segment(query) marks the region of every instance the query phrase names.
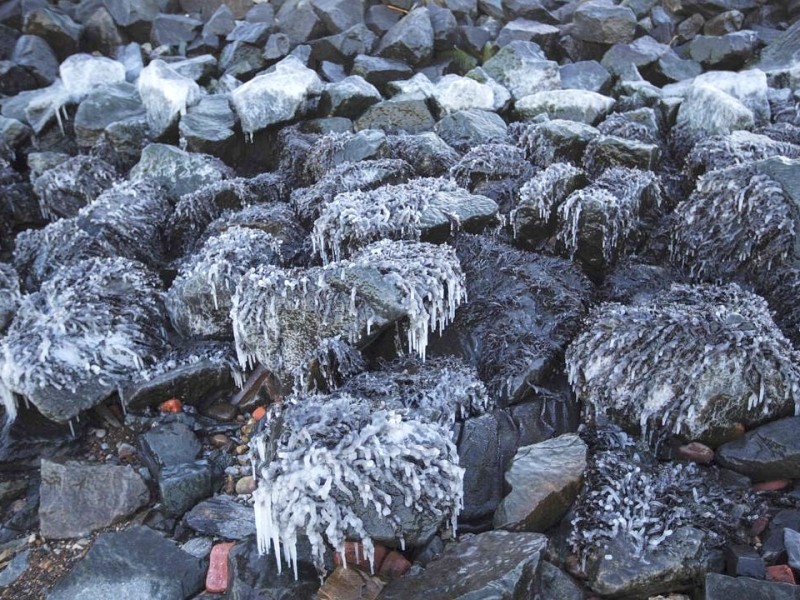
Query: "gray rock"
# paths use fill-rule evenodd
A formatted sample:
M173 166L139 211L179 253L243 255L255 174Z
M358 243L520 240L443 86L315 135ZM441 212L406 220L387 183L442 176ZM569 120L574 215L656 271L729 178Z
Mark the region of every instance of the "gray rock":
M137 83L137 88L146 111L152 132L157 137L166 131L190 105L197 103L200 99L200 89L196 82L179 74L161 60L153 60L140 74Z
M76 216L81 209L95 201L103 192L111 187L117 181L117 173L113 166L101 159L88 155L79 155L68 159L58 165L47 170L33 180L33 188L38 198L42 215L51 220L55 220L59 218Z
M239 78L249 78L264 70L271 60L282 58L289 53L289 41L283 34L274 34L270 37L264 50L258 47L242 42L234 42L226 44L220 55L219 66L227 76ZM280 45L277 49L274 45L279 41L285 41L285 45Z
M333 116L342 116L352 118L357 118L368 108L374 104L381 101L382 97L379 91L362 77L357 75L353 75L335 83L328 84L323 91L321 107L324 112Z
M344 32L334 35L319 39L311 43L313 58L318 61L330 61L342 64L349 64L355 56L371 52L377 39L374 33L362 23L354 26Z
M584 591L572 578L557 567L548 562L544 561L541 564L541 596L543 600L584 600Z
M364 4L363 0L313 0L312 5L330 33L335 34L345 31L356 25L363 23L364 19Z
M304 43L325 34L325 24L316 11L312 3L305 0L286 0L279 9L276 16L280 31L288 36L293 46Z
M74 53L77 49L82 27L66 14L43 2L24 14L23 27L23 32L43 38L56 54L60 61Z
M216 73L218 65L216 58L213 55L205 54L182 60L170 63L170 67L178 74L193 80L197 82L206 80Z
M412 135L388 136L388 142L391 155L405 161L412 166L417 175L429 177L442 176L459 160L459 154L435 133L427 132L422 134Z
M405 600L409 598L426 598L430 600L466 600L470 598L522 598L537 593L541 556L547 544L547 538L540 534L493 531L485 533L463 536L458 542L447 546L441 558L430 563L420 574L410 573L403 577L390 581L381 593L381 600Z
M11 57L12 62L25 67L35 74L42 85L50 85L58 75L58 61L52 50L42 38L30 35L23 35L18 39Z
M263 47L273 30L272 23L259 22L253 23L244 21L240 21L226 37L226 40L230 42L240 42Z
M583 90L551 90L537 93L518 99L515 105L515 112L523 119L533 119L541 115L547 115L552 119L558 119L583 122L592 125L604 119L616 103L614 99L594 92Z
M752 31L740 31L722 36L712 36L700 35L695 37L689 45L689 51L691 58L707 67L711 67L719 69L738 69L753 56L758 41L756 33Z
M183 463L165 467L160 470L158 484L162 507L166 514L179 517L199 502L212 495L212 477L210 463L206 460L200 460L189 463Z
M530 125L523 133L518 144L525 150L527 158L535 165L543 169L557 162L569 162L575 164L580 164L585 150L589 142L600 136L600 132L595 128L585 124L573 121L554 120Z
M378 48L378 53L385 58L401 60L413 66L427 61L433 54L434 33L427 7L420 7L411 11L387 31L384 35Z
M435 131L444 141L455 149L465 151L477 145L491 143L504 143L507 139L507 126L501 117L495 113L481 110L463 110L449 114L436 123Z
M797 438L797 429L800 424L800 417L788 417L758 427L738 439L720 446L717 450L715 457L718 463L722 466L743 474L755 481L765 481L777 479L793 479L800 478L800 442Z
M227 36L236 26L234 14L226 4L221 4L207 20L203 27L203 33L218 36ZM271 5L267 4L265 5L271 9Z
M632 42L635 34L637 20L635 15L631 9L623 6L617 6L597 0L593 0L582 4L575 10L573 17L573 27L572 35L582 41L604 44L626 44Z
M26 549L18 553L6 566L0 573L0 588L7 587L11 585L28 569L30 550Z
M741 11L733 9L720 13L708 21L704 28L705 35L714 36L720 36L738 31L741 27L744 21L744 15Z
M149 502L149 492L142 478L129 466L119 466L74 462L58 463L43 459L41 470L40 504L39 515L41 532L44 537L58 539L82 537L114 523L136 511Z
M797 63L797 48L800 41L800 24L796 23L787 29L777 38L761 51L758 63L755 65L760 69L766 72L775 73L781 73L786 72L796 67Z
M615 44L604 55L601 63L612 75L625 76L632 64L640 70L654 63L671 50L669 46L658 42L649 36L644 36L629 44Z
M351 74L361 76L368 82L376 87L381 88L391 81L406 79L412 75L412 70L407 64L399 60L388 59L384 58L365 55L358 55L354 60Z
M201 444L192 430L185 424L178 422L161 424L140 436L138 442L142 460L147 466L154 479L158 479L162 468L193 462L199 455L201 450Z
M186 148L192 152L208 153L223 157L227 155L228 147L235 141L234 128L236 121L235 115L226 96L222 95L205 96L197 105L190 108L186 115L182 117L179 126L179 131L182 139L186 141Z
M657 167L661 156L661 151L658 144L642 142L613 135L601 135L591 140L587 145L584 157L584 166L590 173L598 174L604 170L615 167L623 167L639 169L644 171L653 170Z
M170 197L176 198L227 178L233 174L232 170L216 158L203 154L186 152L176 147L164 144L148 144L142 151L140 160L130 172L130 180L134 182L145 182L161 186Z
M207 560L197 558L179 549L175 544L158 533L144 526L135 526L117 533L106 533L98 537L86 556L64 577L54 587L46 599L51 600L106 600L110 597L124 598L128 600L185 600L201 590L207 566Z
M104 86L88 95L80 104L75 115L74 124L75 134L78 145L89 148L94 145L109 125L132 118L145 116L145 110L136 87L128 83L121 83L109 86Z
M181 545L181 550L197 558L204 558L210 555L213 544L212 538L208 537L198 537L193 538Z
M512 531L545 531L557 523L563 517L576 497L582 483L586 462L587 445L575 434L566 434L550 440L519 448L505 475L505 482L510 491L497 508L493 521L494 528Z
M678 110L675 129L675 134L686 151L696 142L715 135L726 135L738 130L751 130L755 125L755 117L753 112L737 99L716 88L708 85L697 84L692 87Z
M185 517L183 522L190 528L200 534L214 536L232 540L240 540L256 534L253 508L237 503L228 496L217 496L197 504Z
M708 573L705 578L705 600L748 600L756 598L767 600L800 600L800 589L796 586L790 584L764 581L745 577L732 577L716 573Z
M581 61L562 65L559 69L561 83L561 87L565 89L577 89L586 90L599 93L606 93L610 87L611 79L611 75L606 68L596 61L593 60L589 61Z
M659 58L656 68L656 71L668 81L681 81L691 79L700 75L703 70L701 65L697 62L693 60L681 59L675 52L671 51Z
M558 89L560 85L560 77L558 64L547 59L539 46L531 42L513 41L503 48L483 65L484 70L494 79L509 90L515 100L537 92Z
M379 129L388 134L397 134L401 133L416 134L432 130L436 124L427 104L426 97L415 95L397 97L371 105L355 122L354 126L357 131L367 129Z
M787 555L787 561L790 566L796 569L800 567L800 533L788 527L783 529L783 540ZM780 530L775 533L780 536Z
M502 47L513 41L529 41L537 44L544 49L548 51L554 48L560 35L560 30L556 27L552 25L533 20L519 18L512 21L505 25L499 32L496 42L498 46Z
M173 47L184 45L192 41L202 26L204 22L187 16L168 14L162 14L155 18L153 22L150 36L150 40L154 47L158 47L162 46Z

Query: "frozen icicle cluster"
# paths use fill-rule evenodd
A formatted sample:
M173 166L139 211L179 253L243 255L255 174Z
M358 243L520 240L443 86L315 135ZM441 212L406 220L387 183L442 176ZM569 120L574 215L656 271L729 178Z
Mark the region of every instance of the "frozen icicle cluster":
M0 263L0 333L2 333L13 317L21 298L18 274L12 266L4 263Z
M227 368L235 384L240 387L245 383L245 374L240 369L233 345L229 342L209 341L202 342L192 342L186 345L172 348L162 356L151 366L138 373L138 381L151 381L175 369L205 361Z
M293 373L294 380L292 389L293 393L316 392L327 392L337 388L350 377L362 372L365 368L365 362L359 350L351 344L337 337L322 340L317 347L304 357Z
M310 225L316 220L322 207L329 203L340 193L371 190L384 185L402 183L413 177L413 170L407 162L397 159L380 159L354 162L346 162L333 168L312 186L294 190L291 195L292 204L301 220Z
M611 543L621 537L628 539L635 554L646 561L648 552L662 545L668 545L670 536L679 528L686 525L698 527L717 536L718 544L728 537L738 526L734 506L749 502L746 494L723 488L714 471L700 468L693 463L658 462L646 446L635 443L622 432L612 427L585 432L593 451L584 476L584 486L575 506L569 541L573 551L586 563L603 555Z
M232 300L232 318L238 356L243 368L259 362L272 371L287 373L304 364L305 357L312 355L324 340L335 337L356 345L369 341L371 335L399 319L408 318L408 343L410 350L424 358L430 333L442 330L454 318L456 309L466 298L464 275L452 248L424 243L383 240L366 247L348 261L340 261L318 268L286 270L268 266L257 267L243 277Z
M185 114L188 107L199 102L201 95L200 88L196 82L178 73L162 60L153 60L147 67L142 70L137 81L137 88L141 96L143 104L147 112L147 118L151 131L156 137L164 133L179 116Z
M419 176L428 177L445 176L451 167L459 160L460 154L445 142L436 134L432 132L427 132L422 134L412 135L389 135L387 138L391 156L408 162Z
M190 256L180 268L177 276L166 295L165 301L172 323L181 334L187 337L229 338L231 334L230 313L231 299L242 276L251 269L263 264L280 264L281 241L269 233L260 230L237 226L233 226L216 236L209 238L196 254Z
M710 172L699 179L695 190L690 197L675 208L670 232L669 249L670 259L676 264L688 269L693 277L714 281L731 278L757 264L769 270L781 263L793 249L797 234L795 222L797 211L779 184L766 175L759 174L756 167L750 164Z
M366 130L356 133L332 133L319 137L308 150L305 156L301 158L299 178L308 185L313 184L338 165L347 162L354 162L366 158L384 158L389 153L385 145L386 138L383 132L375 130Z
M704 173L737 165L745 164L775 156L784 156L790 158L800 158L800 146L790 143L777 141L765 135L761 135L745 131L737 131L725 136L715 136L698 142L693 148L686 160L686 168L690 177L695 178Z
M512 139L516 138L517 145L522 148L527 159L537 167L545 168L556 162L568 162L579 165L587 143L600 135L597 129L589 125L572 121L556 120L547 122L530 124L524 123L515 124L509 128Z
M307 536L318 568L322 568L325 545L329 544L343 555L346 540L361 540L368 559L372 562L375 541L416 545L447 523L455 533L456 517L463 504L463 469L458 466L458 456L448 428L418 418L413 411L375 408L370 400L341 393L333 396L305 396L276 405L267 418L266 431L251 442L255 471L258 487L254 494L258 545L262 552L273 550L281 570L280 546L286 562L292 565L297 576L297 542L300 535Z
M724 287L673 285L668 292L647 299L645 304L626 306L614 303L603 304L593 312L584 332L575 339L566 352L568 378L578 398L583 402L588 416L605 415L631 430L639 430L651 439L658 439L663 432L712 442L739 424L747 426L797 411L800 394L800 371L797 354L789 341L777 328L764 299L731 284Z
M87 155L79 155L68 159L38 176L33 182L33 187L38 199L41 212L44 218L53 221L59 218L75 216L81 208L92 202L105 190L112 186L117 178L116 168L100 159Z
M34 404L45 417L64 423L103 399L152 363L166 348L159 279L141 264L122 258L86 260L62 269L35 293L24 296L5 338L0 345L0 379L6 391L4 402L9 413L14 415L14 400L11 393L21 395Z
M361 247L375 240L387 238L413 239L418 240L425 233L444 228L445 232L462 227L473 227L480 223L492 220L498 209L497 204L491 199L470 193L449 180L442 178L420 178L400 185L387 185L372 191L342 193L322 208L313 228L312 239L315 249L325 262L345 258Z
M520 148L507 144L484 144L475 147L465 154L450 170L450 176L461 186L467 189L473 189L479 182L491 179L518 178L533 175L533 166L526 160L524 152Z
M636 110L625 112L619 112L611 114L598 125L598 130L603 134L651 144L663 144L659 120L654 110L650 108L641 108Z

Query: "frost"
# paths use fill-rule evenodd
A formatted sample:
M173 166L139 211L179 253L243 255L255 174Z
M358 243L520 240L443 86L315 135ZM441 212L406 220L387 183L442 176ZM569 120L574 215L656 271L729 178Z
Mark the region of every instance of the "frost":
M524 150L526 158L533 164L541 168L546 168L556 162L569 162L575 164L580 164L585 150L590 141L600 136L600 131L589 125L572 121L558 120L531 124L515 123L510 126L509 131L511 138L516 140L516 144Z
M151 381L172 371L183 367L196 364L202 361L207 361L228 369L234 382L240 387L244 384L245 376L240 369L233 345L225 342L203 341L198 343L193 342L170 350L162 356L151 366L137 373L137 379L133 382L142 381Z
M391 323L403 318L408 318L408 343L410 350L424 358L430 333L443 330L454 317L456 308L466 299L464 275L452 248L423 243L383 240L366 247L347 261L334 262L324 267L287 270L269 266L258 267L243 277L232 300L233 306L231 313L238 357L243 368L260 363L275 373L289 373L303 365L307 356L312 355L325 339L337 338L358 346Z
M300 181L310 185L318 181L327 173L339 165L349 162L358 162L363 160L383 158L388 152L386 135L381 131L373 130L363 130L356 133L330 133L319 138L308 150L302 158L299 164L299 173L296 166L294 172L298 172Z
M610 115L598 125L598 130L605 135L619 137L640 142L659 145L663 144L660 124L655 112L652 108L642 108L633 111L614 113Z
M68 159L56 166L45 171L33 181L33 187L39 201L40 210L44 218L53 221L59 218L75 216L80 209L94 200L117 180L117 173L113 166L95 157L84 155L79 155Z
M251 269L260 265L280 263L281 240L266 232L256 229L234 226L217 235L208 239L196 254L191 255L181 267L165 298L166 305L172 322L176 329L185 336L228 338L232 333L230 322L231 298L242 276Z
M59 68L59 74L66 90L77 103L100 86L111 85L125 82L126 69L122 63L105 57L86 54L73 54L63 61Z
M42 286L40 291L23 297L17 314L0 346L0 379L6 390L27 398L48 418L62 422L68 421L152 364L166 347L159 279L140 264L120 258L86 260L62 269Z
M326 263L332 260L339 260L372 241L385 238L418 239L435 229L456 230L462 227L473 228L493 219L498 209L497 204L489 198L471 194L451 181L440 178L420 178L400 185L387 185L372 191L343 193L336 196L333 201L323 207L312 231L312 241L315 249Z
M446 175L450 168L458 161L460 154L432 131L415 135L389 135L388 140L390 155L394 158L401 159L411 164L417 175L427 177L434 177Z
M448 429L421 419L412 411L375 408L369 400L342 393L337 395L301 397L273 408L267 418L267 431L254 439L251 445L258 487L254 495L258 545L261 552L274 551L279 572L281 568L280 546L286 562L292 566L297 577L297 543L299 534L307 535L317 567L322 570L325 544L330 544L344 556L344 542L349 539L361 540L368 559L373 563L375 534L382 541L419 541L447 522L455 533L456 517L463 504L463 469L458 466L458 455Z
M450 170L450 175L460 186L471 190L480 183L488 180L515 179L530 177L533 173L533 168L526 159L523 151L517 147L506 144L482 144L467 152Z
M141 71L137 83L137 87L147 113L148 121L152 132L157 136L164 132L178 117L186 114L187 108L201 100L201 91L196 82L189 78L182 76L171 68L162 60L156 59Z
M17 273L13 267L5 263L0 262L0 335L12 319L16 311L21 298L19 281Z
M468 77L463 77L453 74L448 74L441 78L431 89L430 93L440 108L445 113L455 112L460 110L477 109L491 111L495 110L495 94L491 86L477 81Z
M63 121L67 119L65 107L71 100L71 96L58 78L52 85L32 93L24 109L25 119L37 135L41 134L53 118L55 118L62 133L64 132Z
M795 209L779 184L766 175L760 175L754 165L742 165L714 171L700 178L692 195L675 209L670 230L669 255L673 263L689 269L692 276L712 280L721 280L749 270L756 263L767 269L774 267L785 259L793 249L797 235L795 223Z
M604 304L594 311L584 332L573 341L566 354L568 379L577 396L585 404L587 415L607 415L631 429L639 429L656 440L662 434L673 433L691 439L710 439L740 423L752 425L797 408L800 397L800 370L796 367L798 355L774 323L765 300L732 284L724 287L673 285L668 292L644 299L646 304L627 306L612 303Z
M686 168L690 177L695 178L706 172L748 163L775 156L784 156L790 158L800 158L800 146L785 142L775 141L766 136L743 131L737 131L727 136L715 136L698 142L694 147L686 160Z

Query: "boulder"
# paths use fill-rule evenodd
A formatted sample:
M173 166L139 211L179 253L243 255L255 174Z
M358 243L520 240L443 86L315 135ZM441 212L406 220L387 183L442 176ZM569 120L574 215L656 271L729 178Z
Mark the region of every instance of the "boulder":
M235 502L232 498L223 495L214 497L197 504L184 518L185 525L200 534L218 537L230 540L242 540L256 533L253 508Z
M736 440L727 443L717 448L716 460L722 466L743 474L755 481L766 481L778 479L800 479L800 445L795 434L800 421L800 417L788 417L758 427Z
M417 65L429 59L433 52L434 33L427 7L420 7L411 11L387 31L384 35L378 48L378 54L386 58L400 60L412 66Z
M554 90L560 88L560 76L558 63L548 60L538 45L532 42L513 41L503 48L483 65L484 70L494 79L510 91L514 100L542 91Z
M435 132L448 144L458 150L465 151L480 144L501 143L507 141L507 125L500 116L493 112L488 111L471 109L472 110L461 110L447 115L435 124Z
M200 443L193 431L185 423L175 422L162 424L146 432L139 437L138 444L142 460L150 471L154 479L158 479L160 472L165 468L191 463L199 456L201 448Z
M583 41L609 45L614 44L626 44L632 42L635 34L637 21L636 16L631 9L624 6L616 6L610 3L594 0L580 4L573 14L573 26L572 35L576 38Z
M170 126L176 122L179 116L185 114L187 108L200 100L200 89L196 82L189 78L181 75L169 67L167 63L158 59L151 62L140 74L137 83L137 87L147 114L149 124L152 132L156 137L164 133Z
M230 177L233 171L217 159L205 154L186 152L176 147L164 144L148 144L142 151L140 160L132 169L129 177L132 182L146 182L162 187L170 197L176 198L198 190L203 187Z
M547 115L552 119L558 119L582 122L593 125L602 120L611 110L616 102L614 99L594 92L583 90L553 90L541 92L520 98L515 104L515 110L518 116L523 119L533 119L541 115Z

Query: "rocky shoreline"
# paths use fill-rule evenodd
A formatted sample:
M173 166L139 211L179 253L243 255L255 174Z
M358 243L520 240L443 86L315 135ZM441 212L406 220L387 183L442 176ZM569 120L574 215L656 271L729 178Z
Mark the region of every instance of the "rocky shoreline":
M800 318L794 302L800 279L800 3L753 0L224 0L9 0L0 6L0 566L0 598L57 600L188 599L448 600L462 598L522 600L800 598L800 352Z

